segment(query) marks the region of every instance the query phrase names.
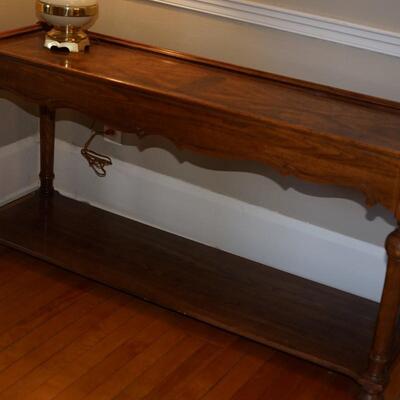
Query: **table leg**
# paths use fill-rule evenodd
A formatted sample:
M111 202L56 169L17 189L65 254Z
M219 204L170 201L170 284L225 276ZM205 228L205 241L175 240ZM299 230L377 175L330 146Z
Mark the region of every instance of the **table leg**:
M369 367L362 381L363 388L360 399L365 400L382 400L384 391L388 381L388 368L393 356L394 341L398 315L400 307L400 230L397 229L387 237L386 248L388 256L388 262L384 289L380 306L374 341L371 349Z
M41 169L40 173L41 187L41 194L46 197L50 197L54 191L53 183L54 179L54 154L55 132L55 111L50 109L46 106L40 106L40 131Z

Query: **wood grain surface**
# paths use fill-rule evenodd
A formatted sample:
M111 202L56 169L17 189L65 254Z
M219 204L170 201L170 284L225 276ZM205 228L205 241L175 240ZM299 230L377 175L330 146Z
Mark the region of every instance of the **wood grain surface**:
M396 230L387 238L388 265L382 301L378 305L150 228L53 194L55 117L57 109L65 107L77 110L110 126L139 136L162 135L177 146L217 157L257 161L277 170L313 182L345 186L365 193L367 205L379 203L388 208L400 220L400 159L400 105L394 102L217 62L92 33L92 45L88 53L71 54L61 51L53 52L43 48L44 31L40 25L0 34L0 88L26 98L40 106L41 128L41 195L29 197L0 210L2 243L157 303L349 375L362 385L361 400L382 400L399 347L398 320L400 304L400 230ZM189 367L182 370L183 374L198 370L217 349L210 346L199 346L189 341L188 346L194 349ZM144 388L134 385L118 395L120 399L128 398ZM149 398L157 398L159 391L151 389L153 376L149 375ZM125 353L112 360L116 367L127 360ZM257 381L242 393L256 393L259 386ZM72 390L67 396L75 397L77 388Z
M133 44L94 34L89 54L68 54L61 52L50 52L42 46L44 32L35 27L33 32L3 38L0 42L0 87L15 92L50 108L66 107L76 109L120 129L140 135L164 135L178 146L219 157L253 160L268 164L282 173L296 176L309 181L347 186L362 191L367 197L367 204L380 203L396 213L399 201L400 107L395 103L258 72L180 55L176 52L158 51L147 46Z
M0 289L13 286L17 296L11 291L0 300L0 397L4 400L111 400L123 399L148 400L324 400L331 398L338 400L350 400L357 389L352 381L342 376L260 345L154 306L22 254L0 247ZM26 306L9 324L17 297ZM38 292L42 292L41 301L35 301ZM398 400L394 395L387 400Z

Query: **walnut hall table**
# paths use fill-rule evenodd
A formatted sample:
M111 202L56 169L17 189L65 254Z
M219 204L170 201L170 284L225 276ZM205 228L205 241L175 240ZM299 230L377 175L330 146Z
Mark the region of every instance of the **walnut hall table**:
M397 228L387 239L388 266L383 295L380 304L351 295L138 223L61 196L53 188L55 113L58 108L76 109L117 129L142 135L159 134L171 140L176 146L217 157L257 161L268 165L282 173L317 183L342 185L363 192L369 205L380 203L400 219L400 104L350 92L238 67L92 33L92 46L87 54L52 53L43 47L44 29L39 25L0 34L0 89L13 92L40 106L41 163L41 190L0 208L0 243L14 248L153 302L350 376L361 385L360 399L367 400L382 399L399 346L400 266L400 232Z

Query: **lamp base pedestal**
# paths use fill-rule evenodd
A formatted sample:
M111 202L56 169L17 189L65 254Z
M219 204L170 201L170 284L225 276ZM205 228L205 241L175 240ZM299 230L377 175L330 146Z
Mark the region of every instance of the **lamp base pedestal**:
M58 48L67 48L71 52L78 52L85 51L86 47L90 46L90 42L88 36L82 29L78 29L70 26L64 27L56 27L49 31L46 35L44 46L50 50L55 47Z

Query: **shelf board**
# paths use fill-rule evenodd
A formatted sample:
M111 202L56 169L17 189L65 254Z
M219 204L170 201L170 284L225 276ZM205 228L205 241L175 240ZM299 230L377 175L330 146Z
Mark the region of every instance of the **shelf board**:
M33 193L0 209L0 243L9 246L157 304L324 366L358 379L366 368L378 309L377 303L277 270L107 212L78 201L72 200L57 194L49 201L43 200L37 193Z

